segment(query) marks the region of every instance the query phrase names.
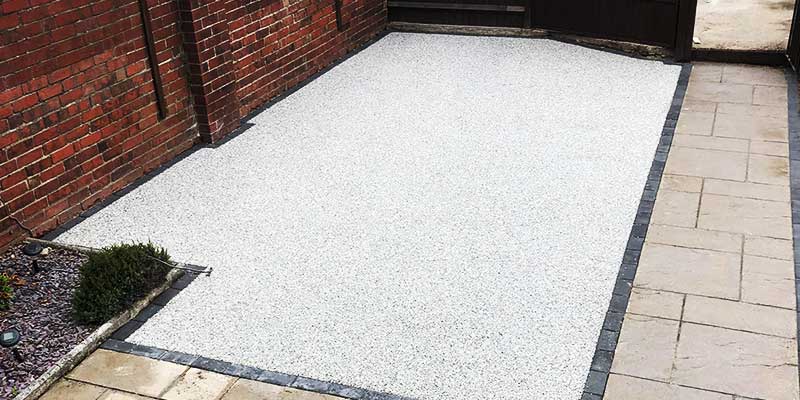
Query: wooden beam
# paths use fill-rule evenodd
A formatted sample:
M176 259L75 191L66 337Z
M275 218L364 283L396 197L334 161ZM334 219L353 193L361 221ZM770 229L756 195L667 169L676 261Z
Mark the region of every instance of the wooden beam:
M165 98L157 60L151 24L151 20L147 0L138 0L144 33L144 38L154 87L156 96L156 102L158 109L158 119L164 119L167 114L167 110Z
M473 11L482 11L503 12L522 13L526 13L526 7L522 6L504 5L480 4L451 3L433 2L399 1L388 1L388 7L405 8L435 9L450 10Z
M732 63L773 66L778 67L784 67L789 66L785 52L781 50L737 50L715 49L691 49L691 61L700 61L726 63Z

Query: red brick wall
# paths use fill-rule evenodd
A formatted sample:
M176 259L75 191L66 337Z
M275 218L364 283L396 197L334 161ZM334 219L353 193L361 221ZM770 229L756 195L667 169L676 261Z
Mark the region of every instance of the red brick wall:
M379 32L386 22L385 0L342 0L343 31L337 31L333 0L302 0L283 3L279 0L148 0L157 55L168 111L166 119L159 120L137 0L1 0L0 5L0 248L26 233L8 216L12 215L39 234L56 227L199 141L216 141L237 128L241 118L260 105L303 80Z
M179 0L188 61L191 73L192 87L201 135L208 141L215 141L229 133L238 126L239 119L267 101L312 75L383 29L386 23L386 11L385 0L343 0L341 11L343 24L342 31L337 30L334 0L227 0L223 1Z
M344 0L341 7L343 32L337 31L334 0L229 0L229 20L232 52L238 86L237 91L240 104L239 115L245 115L271 98L300 82L342 56L350 49L365 41L383 28L386 20L385 4L383 0Z
M173 0L150 0L152 26L168 109L167 118L159 121L137 0L5 0L0 3L0 187L0 247L24 233L7 215L12 214L38 234L53 228L190 147L196 141L197 131L182 57L182 39L176 22L177 6Z

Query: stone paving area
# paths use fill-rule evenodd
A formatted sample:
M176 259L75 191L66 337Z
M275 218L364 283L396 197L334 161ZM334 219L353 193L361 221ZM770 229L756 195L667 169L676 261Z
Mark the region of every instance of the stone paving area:
M783 70L735 65L698 64L694 67L642 254L606 390L605 400L660 399L728 400L750 398L774 400L798 399L798 379L794 273L789 179L786 83Z
M105 350L98 350L51 388L40 400L131 400L148 399L181 400L335 400L341 398L244 379L237 378L167 362Z

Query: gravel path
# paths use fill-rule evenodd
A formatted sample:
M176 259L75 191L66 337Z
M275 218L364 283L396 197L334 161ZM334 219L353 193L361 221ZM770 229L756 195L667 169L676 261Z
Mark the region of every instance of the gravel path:
M151 239L167 248L176 259L215 267L211 278L200 277L130 338L134 342L423 399L579 399L631 225L676 84L680 68L545 40L392 33L253 119L254 127L217 149L200 150L61 236L60 241L97 247L120 241Z
M15 286L15 295L10 310L0 312L0 331L13 326L22 332L22 340L16 347L23 358L22 362L15 360L11 351L0 348L0 399L9 399L13 397L14 391L22 389L47 370L58 360L92 332L94 327L81 326L74 323L71 317L71 298L79 279L78 268L86 258L79 253L58 249L51 249L49 255L37 257L41 271L35 274L32 267L32 259L22 253L20 245L0 254L0 271L18 277L17 283L25 282L20 286Z

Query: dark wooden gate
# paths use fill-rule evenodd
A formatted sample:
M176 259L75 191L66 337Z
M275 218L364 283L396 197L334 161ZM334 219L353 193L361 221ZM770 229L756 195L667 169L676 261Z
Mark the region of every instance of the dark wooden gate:
M695 13L696 0L388 0L390 21L457 25L515 27L530 27L593 37L654 45L679 50L686 45L690 46Z
M554 1L533 1L533 26L546 29L604 38L672 47L675 41L678 10L677 0L556 0Z

